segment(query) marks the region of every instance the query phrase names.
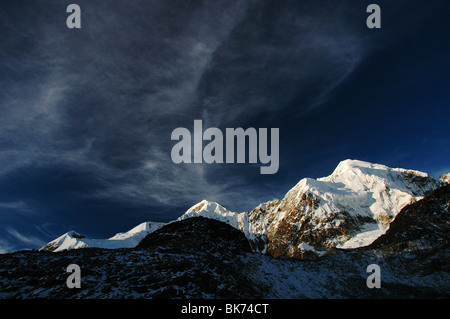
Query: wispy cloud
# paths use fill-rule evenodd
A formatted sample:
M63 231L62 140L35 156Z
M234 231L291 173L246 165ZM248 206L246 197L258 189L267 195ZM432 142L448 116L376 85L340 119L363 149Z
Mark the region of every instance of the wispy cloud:
M170 162L170 131L185 123L186 114L198 114L197 91L199 82L217 50L227 39L234 28L245 16L248 1L220 2L207 2L175 9L162 1L155 1L151 9L147 2L106 6L99 3L90 3L89 10L83 11L84 26L77 34L68 32L64 26L57 28L58 19L45 15L38 23L38 32L24 28L25 37L39 37L31 51L21 54L21 58L8 57L9 71L21 80L6 82L2 88L0 130L0 176L23 167L52 167L61 166L91 174L102 183L103 188L87 196L108 197L137 202L157 202L165 204L186 199L193 194L217 194L225 189L225 185L208 180L205 168L194 166L178 166Z
M0 202L0 210L6 210L16 212L23 214L35 214L36 212L24 202L22 201L16 201L12 202Z
M13 252L15 250L15 246L13 245L8 241L0 238L0 254L3 254Z
M212 124L232 122L242 118L249 119L256 118L261 114L282 113L284 108L291 107L295 102L296 110L294 116L300 116L326 102L328 95L348 77L371 50L366 38L353 28L349 28L346 21L351 21L338 6L330 5L325 8L310 7L299 2L286 2L271 13L268 6L258 6L248 14L237 30L215 54L215 58L203 78L200 89L201 99L205 119Z
M13 240L17 240L24 244L28 245L30 248L34 248L43 246L46 242L39 238L34 236L24 235L12 227L7 227L6 230L9 236L11 236Z
M347 78L364 56L364 41L358 35L348 31L341 21L341 13L337 12L325 18L317 11L309 12L292 1L272 12L267 2L243 1L210 1L172 6L165 1L138 1L110 4L92 2L82 7L83 27L79 30L68 30L49 8L28 29L25 20L19 29L10 19L4 19L5 27L26 44L32 41L27 50L5 56L8 73L3 74L0 98L0 177L20 168L60 166L92 176L102 187L85 195L97 198L110 198L137 203L157 203L168 205L178 202L192 202L192 197L205 197L219 201L228 198L244 203L258 195L256 189L250 186L237 190L232 186L246 183L243 176L236 175L218 179L213 177L220 173L224 166L176 165L170 161L170 133L174 128L192 124L193 119L202 117L207 125L238 124L240 118L252 119L275 109L279 111L290 106L293 100L305 101L297 113L305 112L323 103L330 92ZM4 41L13 48L15 41Z

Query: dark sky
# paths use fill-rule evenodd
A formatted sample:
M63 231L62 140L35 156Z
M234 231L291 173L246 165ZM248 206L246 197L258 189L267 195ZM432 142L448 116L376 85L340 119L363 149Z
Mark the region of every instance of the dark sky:
M341 160L349 158L424 171L435 177L450 170L450 20L450 2L446 0L345 1L213 0L105 1L17 0L0 2L0 253L40 246L71 229L93 238L105 238L130 229L143 221L171 221L202 199L215 201L236 212L246 211L265 201L281 197L303 177L315 178L329 175ZM169 155L175 142L169 138L176 127L192 128L194 119L202 119L204 127L233 128L280 128L280 167L275 175L260 175L260 164L174 164ZM81 29L66 28L67 6L74 2L81 7ZM375 2L381 7L381 29L368 29L366 7Z

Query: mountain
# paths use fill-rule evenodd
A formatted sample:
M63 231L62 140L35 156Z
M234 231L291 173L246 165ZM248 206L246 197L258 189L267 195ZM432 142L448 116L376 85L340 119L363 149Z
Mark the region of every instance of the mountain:
M391 222L402 208L421 199L424 195L437 188L437 182L427 174L419 171L396 168L355 160L345 160L340 163L331 175L319 179L303 178L285 196L281 201L277 199L261 204L251 211L237 214L228 210L216 203L203 201L190 208L180 219L198 216L216 219L227 223L240 230L246 235L254 249L275 257L284 256L295 258L316 258L324 254L331 248L354 248L366 246L386 232Z
M111 299L170 298L221 299L254 298L258 299L343 298L393 298L450 298L450 251L449 247L450 203L450 184L436 189L422 199L406 206L398 213L387 231L371 244L364 247L343 249L333 248L316 260L288 258L277 258L252 251L246 236L239 230L223 222L201 216L174 221L149 234L134 248L111 249L95 248L73 249L54 253L46 251L23 251L0 255L0 298ZM67 289L66 282L68 277L67 266L74 263L81 267L81 289ZM381 272L381 289L369 288L367 266L377 264ZM180 308L168 307L165 312L179 312ZM200 207L214 208L215 204Z
M149 222L145 222L138 225L132 229L124 233L119 233L108 239L91 239L79 234L73 230L66 233L43 246L40 250L54 252L89 247L93 247L113 249L134 247L147 235L165 225L165 223Z
M250 212L235 213L217 203L204 200L189 208L177 221L200 216L224 222L244 233L253 250L275 257L284 256L292 258L315 259L325 254L334 247L346 249L366 246L385 233L391 223L402 208L421 199L425 195L438 187L438 183L427 174L419 171L399 168L391 168L384 165L355 160L343 160L330 175L319 179L304 178L288 191L282 200L276 199L260 204ZM124 234L115 236L109 239L97 240L82 238L74 232L67 233L44 246L42 250L57 251L85 247L117 248L122 247L135 247L146 235L164 224L147 222Z
M277 222L269 227L267 235L268 242L267 251L273 256L285 255L291 257L317 256L323 254L331 247L346 248L355 248L367 245L386 232L390 223L402 208L418 200L437 187L436 181L427 174L418 171L392 168L382 165L353 160L347 160L340 163L330 176L315 180L307 178L303 179L287 193L279 205L271 209L277 214Z

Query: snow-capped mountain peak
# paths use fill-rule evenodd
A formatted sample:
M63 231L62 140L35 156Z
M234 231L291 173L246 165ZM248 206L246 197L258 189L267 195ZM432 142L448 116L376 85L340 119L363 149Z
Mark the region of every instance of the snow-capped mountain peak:
M84 236L79 234L75 231L71 230L52 241L46 244L41 250L52 251L56 251L54 252L66 250L75 249L86 247L86 244L83 240Z
M275 255L302 256L305 251L303 243L316 248L316 253L325 252L328 247L353 248L368 245L385 232L396 215L402 208L422 198L427 193L438 187L436 181L423 172L398 168L390 168L386 166L357 160L343 160L336 168L330 176L316 179L306 178L299 181L285 196L277 209L284 214L280 222L269 229L268 236L268 251Z
M93 247L113 249L134 247L146 236L150 233L160 228L166 224L164 223L148 222L144 222L124 233L119 233L108 239L91 239L79 234L74 231L70 231L43 246L40 250L51 251L56 252L87 247Z
M205 199L200 202L194 205L185 212L180 218L182 219L184 215L195 214L200 214L206 212L222 215L226 215L230 213L230 211L219 204L215 202L209 201Z
M188 218L201 216L202 217L214 219L227 223L235 228L239 229L238 214L229 210L217 203L205 199L190 208L181 216L176 220L182 220Z

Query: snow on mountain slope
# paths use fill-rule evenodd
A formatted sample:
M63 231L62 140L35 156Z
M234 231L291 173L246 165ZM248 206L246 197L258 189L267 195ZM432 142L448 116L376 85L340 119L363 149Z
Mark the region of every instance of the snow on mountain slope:
M43 246L40 250L57 252L67 250L89 247L106 248L111 249L135 247L142 239L150 233L160 228L165 225L165 223L149 222L145 222L124 233L119 233L108 239L90 239L79 234L74 231L70 231Z

